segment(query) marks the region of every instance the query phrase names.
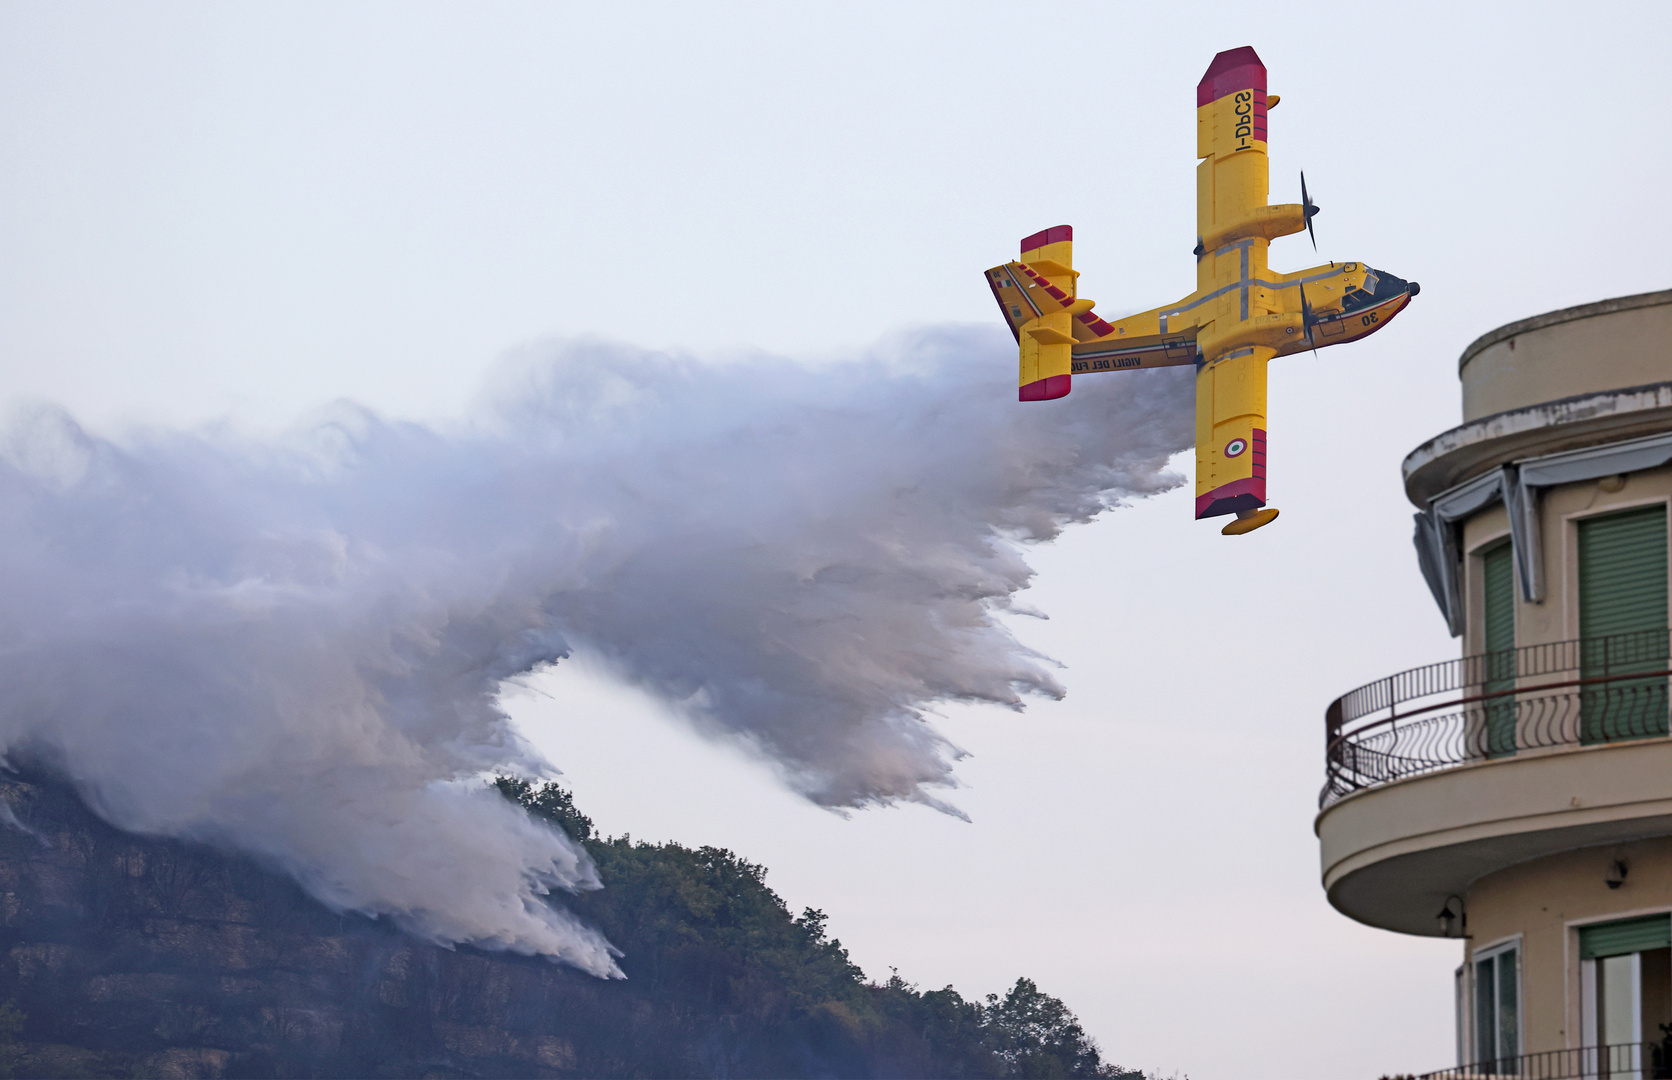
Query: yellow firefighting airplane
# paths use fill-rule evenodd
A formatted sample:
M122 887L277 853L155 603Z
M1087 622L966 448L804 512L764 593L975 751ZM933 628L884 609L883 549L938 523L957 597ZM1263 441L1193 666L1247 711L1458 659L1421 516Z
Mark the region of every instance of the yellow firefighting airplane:
M1334 263L1288 274L1269 272L1266 259L1271 239L1310 230L1316 212L1301 178L1301 204L1268 205L1267 109L1280 99L1266 94L1267 70L1251 46L1218 53L1198 87L1197 290L1176 303L1109 323L1092 312L1093 301L1078 297L1072 262L1072 228L1063 224L1022 239L1020 259L986 271L988 282L1020 346L1020 401L1041 401L1068 395L1073 374L1196 364L1196 518L1237 515L1222 531L1231 535L1249 532L1272 521L1279 512L1266 506L1266 428L1267 362L1277 356L1358 340L1383 327L1419 293L1419 286L1357 262Z

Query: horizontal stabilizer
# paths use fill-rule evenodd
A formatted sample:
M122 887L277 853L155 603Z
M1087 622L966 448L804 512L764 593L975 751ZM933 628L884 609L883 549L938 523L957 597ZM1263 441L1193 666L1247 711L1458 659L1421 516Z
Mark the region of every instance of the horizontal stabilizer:
M1076 295L1077 272L1072 269L1072 227L1063 224L1034 233L1020 241L1020 262L1006 265L1015 290L1001 290L1008 295L1021 295L1021 308L1030 316L1017 325L1019 348L1018 400L1026 402L1057 399L1070 393L1072 382L1072 349L1075 342L1075 315L1089 309L1091 303L1079 301Z

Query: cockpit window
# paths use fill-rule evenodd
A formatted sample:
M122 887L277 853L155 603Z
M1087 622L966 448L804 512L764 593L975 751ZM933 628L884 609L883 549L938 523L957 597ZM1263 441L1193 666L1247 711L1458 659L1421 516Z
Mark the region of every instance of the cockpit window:
M1382 303L1408 290L1410 284L1405 280L1384 272L1372 270L1367 265L1363 288L1348 291L1344 296L1343 309L1345 313Z

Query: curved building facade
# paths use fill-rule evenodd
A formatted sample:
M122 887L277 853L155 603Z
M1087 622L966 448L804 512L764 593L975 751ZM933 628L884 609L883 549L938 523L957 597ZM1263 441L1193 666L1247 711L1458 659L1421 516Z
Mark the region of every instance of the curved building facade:
M1672 1074L1672 739L1669 735L1669 516L1672 512L1672 290L1556 311L1501 327L1473 342L1460 358L1464 422L1414 449L1403 464L1406 493L1416 507L1416 555L1440 613L1461 644L1460 656L1382 678L1337 699L1326 715L1326 780L1316 821L1325 890L1335 908L1364 923L1406 933L1457 937L1464 947L1455 981L1458 1065L1435 1076L1646 1077Z

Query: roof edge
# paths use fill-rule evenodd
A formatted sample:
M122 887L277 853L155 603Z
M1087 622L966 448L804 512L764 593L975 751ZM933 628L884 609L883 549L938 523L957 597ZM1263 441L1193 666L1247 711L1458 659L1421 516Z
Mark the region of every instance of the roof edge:
M1447 430L1430 438L1407 454L1401 463L1401 477L1408 499L1420 509L1429 496L1449 485L1443 484L1419 499L1413 488L1422 474L1467 452L1472 455L1491 445L1501 449L1479 455L1478 461L1450 480L1458 484L1525 453L1533 443L1550 441L1551 432L1570 432L1556 441L1581 440L1563 448L1574 448L1617 436L1622 428L1658 423L1665 430L1672 430L1665 420L1672 405L1672 380L1638 386L1590 392L1492 414Z
M1507 324L1486 333L1467 346L1461 355L1458 366L1460 376L1464 366L1480 352L1511 337L1556 325L1586 318L1661 305L1672 304L1672 289L1613 298L1545 313Z

